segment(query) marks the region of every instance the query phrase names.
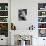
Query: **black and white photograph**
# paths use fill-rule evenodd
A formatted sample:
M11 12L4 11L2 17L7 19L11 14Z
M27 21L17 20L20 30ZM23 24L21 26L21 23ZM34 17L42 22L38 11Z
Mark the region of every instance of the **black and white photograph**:
M27 13L27 9L19 9L18 12L18 17L19 21L26 21L27 19L26 20Z

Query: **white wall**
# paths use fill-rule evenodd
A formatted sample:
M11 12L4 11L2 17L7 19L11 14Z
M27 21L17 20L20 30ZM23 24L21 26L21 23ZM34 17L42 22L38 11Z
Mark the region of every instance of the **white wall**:
M33 32L34 36L37 36L37 37L35 37L33 38L33 46L40 46L39 44L41 44L42 43L43 44L43 40L41 40L42 38L38 38L38 30L37 30L37 27L38 27L38 18L37 18L38 17L38 3L45 3L46 2L46 0L11 0L11 22L13 22L16 25L16 28L17 30L16 31L21 32L19 30L23 30L24 33L24 30L27 30L29 26L33 24L35 26L35 30L34 31L37 33L35 34ZM28 13L27 13L27 21L18 21L18 11L19 9L27 9L27 11ZM38 44L38 43L40 43Z
M32 1L34 0L11 0L11 21L12 19L11 23L12 21L16 26L17 29L16 32L20 32L21 29L21 35L23 31L23 33L27 33L27 31L24 31L28 29L28 27L32 25L32 23L35 27L35 30L34 30L36 33L36 35L34 32L33 35L37 36L37 33L38 32L37 29L38 25L37 24L38 20L37 22L37 11L38 7L37 0ZM27 9L27 21L18 21L18 10L21 9ZM37 44L37 42L35 43L35 38L33 39L34 43L33 44ZM30 33L29 32L29 34L30 34Z
M13 23L14 21L15 26L16 24L16 29L19 30L26 30L30 27L28 26L31 26L32 24L35 25L36 28L37 23L36 25L37 21L37 15L36 17L37 13L37 2L29 0L15 0L11 2L11 6L12 4L11 9L11 13L12 17L11 18ZM18 18L18 10L20 9L27 9L27 21L19 21ZM13 4L13 2L14 2L14 3ZM32 2L33 2L33 3L32 4Z
M31 27L32 23L35 27L36 30L38 26L37 22L38 24L38 17L37 19L38 13L38 3L45 3L46 1L46 0L11 0L11 22L12 22L16 25L16 29L19 30L27 30L30 25ZM20 9L27 9L27 21L19 21L18 18L18 10Z

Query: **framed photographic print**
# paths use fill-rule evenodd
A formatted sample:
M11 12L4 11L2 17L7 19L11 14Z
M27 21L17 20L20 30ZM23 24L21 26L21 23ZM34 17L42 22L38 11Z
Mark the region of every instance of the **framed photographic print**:
M19 9L18 12L18 17L19 21L26 21L27 11L27 9Z

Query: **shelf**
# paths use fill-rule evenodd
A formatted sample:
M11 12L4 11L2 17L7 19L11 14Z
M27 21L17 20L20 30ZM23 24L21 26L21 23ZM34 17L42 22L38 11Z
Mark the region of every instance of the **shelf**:
M38 36L41 37L46 37L46 33L45 35L46 29L46 3L39 3L38 6Z
M0 22L1 23L9 23L7 22Z
M40 11L46 11L46 10L37 10Z
M46 22L37 22L40 23L46 23Z
M9 29L8 25L9 21L8 20L8 3L0 3L0 28L1 32L0 30L0 35L5 35L6 39L8 36L8 27Z
M9 11L7 10L0 10L1 11Z
M46 28L37 28L40 29L46 29Z
M46 17L46 15L42 16L37 16L40 17Z
M7 16L0 16L1 17L9 17Z

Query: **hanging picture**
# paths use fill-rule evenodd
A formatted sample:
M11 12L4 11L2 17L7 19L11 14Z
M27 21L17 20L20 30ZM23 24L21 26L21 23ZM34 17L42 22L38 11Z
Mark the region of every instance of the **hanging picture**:
M26 21L27 11L27 9L19 9L18 12L18 17L19 21Z

